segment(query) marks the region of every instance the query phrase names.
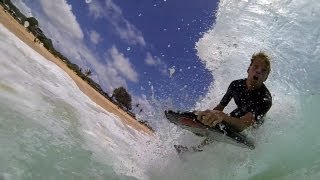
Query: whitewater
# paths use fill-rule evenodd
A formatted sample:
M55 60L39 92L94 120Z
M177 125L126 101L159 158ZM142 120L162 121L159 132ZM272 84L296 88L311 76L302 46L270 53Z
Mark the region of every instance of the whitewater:
M162 112L162 100L154 101L155 113L145 117L156 130L155 136L149 136L136 130L125 124L115 115L104 110L83 94L69 76L54 64L45 59L17 38L2 25L0 25L0 179L152 179L215 179L220 180L241 179L245 180L250 179L320 179L320 144L318 110L320 99L320 2L316 0L269 0L221 0L216 15L216 21L195 45L199 59L212 74L214 79L209 88L208 93L195 104L194 109L207 109L216 105L232 80L246 77L246 73L251 55L262 50L272 57L272 69L266 84L273 96L273 105L266 117L264 125L256 129L248 129L244 133L255 141L256 149L252 150L216 142L205 148L203 152L189 154L181 158L174 151L173 144L193 145L199 143L202 139L171 124L165 119ZM233 104L227 111L232 111Z

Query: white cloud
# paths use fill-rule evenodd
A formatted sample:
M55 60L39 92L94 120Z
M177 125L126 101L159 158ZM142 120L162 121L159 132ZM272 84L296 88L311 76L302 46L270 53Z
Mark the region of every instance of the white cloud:
M100 18L106 18L113 26L120 37L122 39L128 42L129 44L134 45L138 45L145 46L146 44L142 34L136 27L123 17L121 9L115 4L110 0L105 0L105 3L101 3L98 1L93 1L92 3L88 4L90 13L93 17L97 19Z
M63 33L67 33L68 35L73 37L75 38L82 39L83 37L83 33L78 22L77 21L75 15L71 12L72 7L64 0L54 0L56 1L41 0L40 3L42 7L42 9L46 15L50 22L52 24L60 29L63 29Z
M160 57L152 56L150 52L147 52L146 59L145 57L145 62L147 65L154 66L158 66L160 72L164 75L168 75L168 70L167 65L159 58Z
M104 85L106 91L110 93L116 88L122 86L126 88L127 88L127 83L126 79L129 79L130 81L137 82L138 80L138 75L135 71L130 63L128 58L124 57L124 55L118 51L118 49L114 46L107 51L107 55L105 61L105 63L97 61L94 61L91 63L92 67L99 76L92 76L92 79L96 80L100 85Z
M83 44L79 42L76 48L70 48L68 55L73 56L72 60L77 60L76 64L77 64L84 69L84 67L88 67L93 70L93 74L91 77L92 79L103 87L104 90L110 94L115 88L122 86L126 88L127 86L127 80L134 82L138 82L138 76L137 72L133 68L128 59L121 53L120 53L116 47L112 47L112 48L108 50L107 56L104 62L100 60ZM66 41L65 46L72 46L73 41Z
M35 1L31 1L15 0L14 4L21 4L26 11L30 10L34 17L38 20L40 28L44 31L45 35L52 40L55 48L59 50L68 57L72 57L72 61L77 64L81 67L86 65L89 60L95 59L93 54L87 48L82 41L83 39L83 34L79 24L76 19L75 15L71 12L71 6L67 4L65 0L48 1L44 0Z
M93 44L97 44L103 40L98 32L97 32L93 30L92 29L89 33L90 39Z
M149 65L154 66L158 64L161 64L161 62L160 58L156 57L154 57L151 55L152 54L148 52L146 58L145 59L145 63Z
M152 57L150 53L148 51L147 56L145 60L146 64L151 65L156 65L157 64L156 60Z
M129 58L127 58L121 53L118 50L114 45L112 48L108 50L109 55L111 59L111 64L110 65L116 69L124 76L128 79L133 82L137 82L138 80L138 75L136 71L134 69L129 60Z
M94 2L89 4L88 7L89 7L89 11L90 15L91 15L96 19L102 18L108 15L107 14L104 10L103 11L102 4L98 1L94 1Z
M95 61L91 64L94 69L94 71L100 76L90 77L93 79L101 85L106 88L103 90L107 91L111 96L112 91L116 88L121 87L119 86L127 87L127 84L125 78L122 77L119 73L117 69L110 63L104 64L98 61Z
M133 102L134 104L133 105L133 109L135 113L142 115L152 115L154 113L155 109L152 105L147 98L147 96L143 94L142 96L132 96ZM140 109L144 110L143 111L143 113L139 114ZM134 105L137 105L135 104L139 104L139 107L135 107Z
M29 17L33 16L32 13L32 11L23 1L19 0L12 0L12 4L13 2L14 4L25 16Z
M75 15L71 12L72 7L64 0L60 0L50 1L46 0L32 1L15 0L11 1L27 16L35 15L39 22L39 26L44 29L51 30L47 26L49 23L51 28L59 29L59 33L68 34L68 36L79 39L83 39L83 33L78 22L77 21ZM40 7L42 11L37 11ZM27 5L31 5L31 9L29 6Z

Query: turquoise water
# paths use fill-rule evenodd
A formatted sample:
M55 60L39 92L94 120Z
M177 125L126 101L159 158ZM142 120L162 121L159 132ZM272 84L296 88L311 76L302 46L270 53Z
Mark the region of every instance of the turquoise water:
M320 2L315 0L299 1L266 1L262 0L240 1L223 0L219 4L216 22L209 31L205 33L196 45L199 58L212 73L214 80L210 86L208 94L200 99L194 109L211 108L217 104L228 85L232 80L245 77L250 57L255 52L263 50L272 56L272 71L266 83L273 96L273 106L266 118L264 125L257 129L249 129L245 133L256 141L256 150L249 150L217 142L205 148L204 152L191 154L181 158L176 155L172 147L173 144L193 145L199 143L201 139L168 123L161 113L149 115L148 120L157 130L155 137L149 137L124 124L114 115L105 111L87 98L64 72L28 47L0 24L0 179L219 179L253 179L319 179L320 165L320 137L318 133L319 122L317 112L320 100L319 64L320 54ZM154 102L155 108L161 109L168 101L158 100Z

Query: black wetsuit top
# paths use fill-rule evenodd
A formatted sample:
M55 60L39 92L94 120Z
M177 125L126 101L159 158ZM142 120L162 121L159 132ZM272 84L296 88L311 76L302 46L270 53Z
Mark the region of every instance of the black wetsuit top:
M239 79L241 80L236 80L232 82L230 84L226 93L223 97L220 103L220 105L225 106L229 103L232 98L234 98L234 100L237 106L238 107L229 114L232 115L230 116L239 118L245 115L246 113L251 112L254 116L257 124L262 124L263 122L262 118L268 111L271 107L272 103L272 99L271 95L269 91L264 84L258 89L254 90L247 90L246 85L246 79Z

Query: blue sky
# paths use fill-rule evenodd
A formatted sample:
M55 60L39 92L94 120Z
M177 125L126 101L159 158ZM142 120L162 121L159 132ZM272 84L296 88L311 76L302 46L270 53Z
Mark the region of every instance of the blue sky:
M175 107L185 109L191 107L199 97L206 94L208 85L214 80L211 73L206 70L196 55L195 44L214 22L214 13L218 3L213 0L88 0L59 0L51 1L11 0L28 16L35 16L39 21L40 26L48 37L52 38L54 45L73 62L79 65L83 69L90 68L93 72L92 79L99 83L105 91L111 93L114 88L121 86L126 87L137 103L148 105L145 100L153 98L158 99L172 98Z

